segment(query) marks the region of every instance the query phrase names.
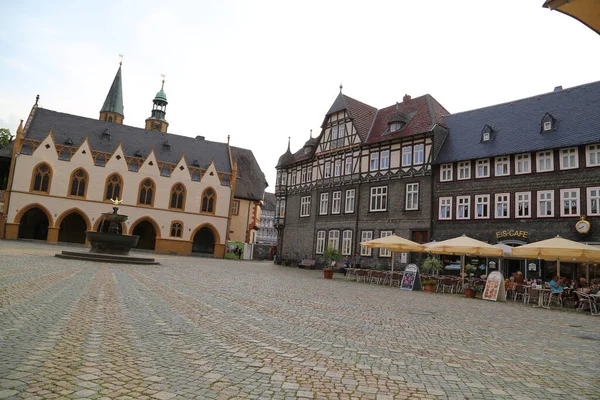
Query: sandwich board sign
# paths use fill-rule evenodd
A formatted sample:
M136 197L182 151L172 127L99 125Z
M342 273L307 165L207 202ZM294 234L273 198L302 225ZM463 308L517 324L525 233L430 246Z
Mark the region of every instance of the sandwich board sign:
M406 266L400 285L400 290L407 290L412 291L413 289L422 290L421 285L419 269L416 264L410 264Z
M481 299L487 300L496 301L506 301L506 294L504 282L504 278L501 272L495 271L490 273L487 279L484 291Z

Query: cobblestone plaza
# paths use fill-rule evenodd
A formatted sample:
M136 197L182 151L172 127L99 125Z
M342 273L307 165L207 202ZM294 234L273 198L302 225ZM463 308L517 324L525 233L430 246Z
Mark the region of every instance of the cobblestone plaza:
M324 280L321 272L278 266L268 262L246 262L159 255L160 266L102 264L53 258L62 247L30 242L0 242L0 398L30 399L73 398L168 399L174 398L221 399L328 399L465 399L600 399L600 318L573 311L539 309L517 303L494 303L455 295L400 291L396 288L345 281L338 274L334 280Z

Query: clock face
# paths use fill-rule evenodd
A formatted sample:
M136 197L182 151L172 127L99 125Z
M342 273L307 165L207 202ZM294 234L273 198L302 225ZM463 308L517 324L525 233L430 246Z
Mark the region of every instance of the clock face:
M590 227L590 225L588 221L578 221L576 224L576 230L581 233L586 233L589 231Z

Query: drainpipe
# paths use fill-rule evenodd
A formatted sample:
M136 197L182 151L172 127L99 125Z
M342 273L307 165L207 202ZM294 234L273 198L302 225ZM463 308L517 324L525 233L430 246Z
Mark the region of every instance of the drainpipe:
M2 237L6 238L6 231L8 223L8 217L12 188L13 181L16 168L17 159L20 154L22 144L23 132L23 120L20 120L19 128L18 126L17 130L15 140L12 153L11 162L9 169L9 177L6 190L5 196L6 198L3 212L5 220L4 232L2 232Z

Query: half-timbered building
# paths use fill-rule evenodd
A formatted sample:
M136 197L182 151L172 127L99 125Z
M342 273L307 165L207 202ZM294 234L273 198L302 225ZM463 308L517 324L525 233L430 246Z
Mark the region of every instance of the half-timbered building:
M458 113L445 117L449 132L434 167L434 239L444 240L464 233L477 239L507 248L558 236L595 245L600 242L600 121L597 116L600 105L600 81L566 89L558 87L552 92L489 107ZM507 257L504 261L504 273L511 273L520 270L530 277L551 278L556 271L556 263L539 260L526 260ZM570 278L584 276L585 265L569 264L569 258L561 261L561 271ZM485 266L487 260L477 259L473 264Z
M344 95L341 91L324 117L319 137L311 137L299 151L292 153L289 144L286 152L280 158L277 166L275 223L278 229L278 256L284 259L319 258L327 247L337 248L344 255L363 265L390 265L391 253L385 250L372 250L359 246L360 242L394 233L421 242L428 242L430 235L430 206L432 193L431 164L446 134L442 116L448 112L429 94L414 99L406 94L401 102L381 110Z

